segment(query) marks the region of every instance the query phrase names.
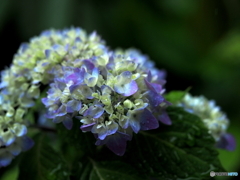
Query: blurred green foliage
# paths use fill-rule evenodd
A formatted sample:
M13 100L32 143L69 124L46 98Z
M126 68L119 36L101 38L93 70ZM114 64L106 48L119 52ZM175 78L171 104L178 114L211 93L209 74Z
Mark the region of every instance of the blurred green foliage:
M1 59L2 69L11 63L13 56L21 42L27 41L32 37L39 34L42 30L53 28L58 29L73 26L79 26L85 29L89 32L96 30L108 44L112 48L122 47L123 48L135 47L139 49L144 53L149 55L156 63L159 68L167 70L168 74L167 90L184 90L189 87L193 87L190 92L194 95L198 95L202 94L211 99L215 99L218 105L227 113L231 123L230 133L235 135L236 139L240 139L239 123L240 115L240 29L240 2L237 0L200 0L196 1L190 0L114 0L116 1L106 0L101 1L93 0L43 0L39 1L29 0L13 1L15 0L0 0L0 37ZM232 154L220 151L223 164L228 171L236 171L240 172L239 152L239 148ZM230 155L233 162L227 162Z

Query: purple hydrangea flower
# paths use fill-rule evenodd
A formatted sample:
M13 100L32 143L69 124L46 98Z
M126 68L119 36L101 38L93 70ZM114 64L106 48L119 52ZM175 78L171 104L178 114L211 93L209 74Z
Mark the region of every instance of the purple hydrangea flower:
M96 145L101 145L106 144L108 148L118 155L123 155L126 147L126 141L130 140L132 136L132 132L137 133L142 130L149 130L159 128L159 122L170 125L171 121L165 110L169 104L162 95L165 92L163 87L165 82L164 78L165 72L155 69L152 62L145 57L143 58L140 54L132 53L128 52L120 54L114 52L106 51L103 55L97 56L93 56L87 59L77 59L73 60L72 66L64 66L61 68L57 68L50 73L56 76L50 86L47 97L41 100L48 110L47 117L53 120L54 123L63 123L67 129L71 129L74 121L78 119L83 123L80 128L83 131L88 131L94 133L97 140Z

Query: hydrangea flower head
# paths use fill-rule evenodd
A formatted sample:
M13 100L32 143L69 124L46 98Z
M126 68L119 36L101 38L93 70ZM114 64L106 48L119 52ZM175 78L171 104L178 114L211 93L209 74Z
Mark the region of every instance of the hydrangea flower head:
M147 130L159 128L159 121L166 124L170 125L171 121L167 115L165 110L169 103L163 97L164 89L163 87L165 83L164 77L165 73L155 68L153 62L135 50L119 51L111 51L105 48L102 54L94 55L88 58L82 57L69 57L68 62L52 69L50 73L54 76L53 82L50 84L50 88L47 93L47 97L43 98L42 101L48 111L46 115L56 123L62 122L67 129L71 129L76 119L78 119L82 122L81 131L91 131L97 137L96 145L101 145L105 144L115 153L119 155L123 155L126 147L126 141L131 140L132 136L132 132L137 133L141 130ZM70 53L72 49L68 47Z
M0 161L3 167L10 162L12 158L22 150L27 149L33 145L32 141L26 140L27 127L30 123L25 119L25 115L28 109L34 106L36 100L40 95L40 87L43 85L48 85L47 97L41 99L47 110L46 117L50 119L55 123L62 123L66 128L70 130L74 124L74 121L81 121L83 125L79 128L84 132L89 131L93 133L96 138L96 145L101 145L106 144L108 148L118 155L123 155L126 148L126 142L132 138L132 132L137 133L142 130L147 130L159 128L159 122L170 125L171 121L168 116L165 110L169 103L163 98L165 79L165 72L157 69L152 61L146 56L135 50L130 49L126 51L120 50L116 51L112 51L106 46L104 41L94 32L88 35L85 31L79 28L71 28L63 30L51 30L45 31L39 36L32 38L29 43L23 43L14 57L13 62L10 67L2 72L0 87L1 92L0 101L0 144L1 150ZM11 151L16 147L16 143L18 146L15 151Z
M236 143L234 138L231 134L227 133L226 132L229 125L229 120L226 115L226 114L221 111L220 107L216 106L215 101L206 99L204 96L194 97L187 93L179 104L179 105L184 107L188 112L193 113L199 116L202 120L205 125L208 129L210 134L212 135L216 142L217 147L225 149L230 150L230 151L235 149Z

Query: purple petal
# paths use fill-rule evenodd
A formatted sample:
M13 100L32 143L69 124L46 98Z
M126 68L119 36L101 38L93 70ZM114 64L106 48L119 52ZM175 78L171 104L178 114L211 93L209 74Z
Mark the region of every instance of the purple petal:
M153 115L148 109L144 109L143 114L142 112L140 121L141 129L142 130L148 130L155 129L159 127L159 124L157 120Z
M83 115L85 116L89 116L93 118L97 118L101 117L101 116L103 113L104 112L104 108L102 106L98 105L93 105L95 106L92 106L85 111Z
M223 135L222 136L218 143L217 142L217 147L220 148L225 149L229 151L233 151L236 147L236 141L234 137L230 134L227 133Z
M79 37L78 36L75 40L75 42L82 42L81 38Z
M68 116L64 116L64 120L62 122L64 125L68 130L72 129L73 123L72 118L71 117L67 115Z
M152 78L151 70L150 72L149 70L147 76L146 80L149 82L151 82Z
M135 120L129 120L129 124L134 132L137 134L139 131L141 127L140 122Z
M151 82L151 86L154 88L157 93L160 93L162 90L162 86L160 84L152 83Z
M109 70L115 69L114 68L115 65L114 62L110 62L110 61L106 64L106 68Z
M90 60L83 60L83 64L82 67L86 67L87 72L90 72L91 73L95 66L94 65Z
M73 81L74 83L77 82L78 78L78 75L76 74L71 74L64 79L66 79L66 83L67 82Z
M66 114L67 114L66 107L66 106L62 104L59 108L56 113L56 116L62 116Z
M153 107L157 107L158 105L164 101L164 100L163 96L162 96L155 92L156 91L149 90L147 95L148 101L149 99L149 104Z
M156 74L157 78L156 83L163 85L166 83L165 76L166 78L166 71L164 70L157 70Z
M55 44L51 47L55 50L58 50L61 46L62 45Z
M68 100L67 107L66 111L69 113L73 113L75 111L79 111L80 110L82 105L81 101L75 100L70 100L69 102Z
M88 80L88 85L91 85L92 88L97 82L97 78L95 77L90 77ZM92 84L93 84L93 85L92 86Z
M93 126L96 124L95 122L90 124L84 125L83 125L79 128L83 131L87 131L85 132L90 131L91 131Z
M23 43L21 44L19 50L20 48L21 53L23 53L27 50L25 49L28 49L29 45L27 43Z
M5 141L5 145L8 146L12 144L15 140L16 138L14 134L12 132L8 131L9 132L5 132L9 134L8 139L4 140Z
M28 150L34 146L34 141L30 138L26 136L25 136L23 137L22 138L22 142L21 147L23 151L27 151Z
M56 87L62 91L65 89L66 85L65 80L64 79L56 78L54 82L56 85Z
M92 76L96 78L98 78L99 72L98 68L95 67L92 72Z
M164 124L169 125L173 124L172 123L172 122L168 115L166 111L164 111L166 110L162 111L161 115L158 116L158 120Z
M107 128L103 125L101 127L97 127L100 125L96 124L92 127L92 128L91 132L95 134L98 134L98 138L102 140L106 138L104 137L106 137L108 132Z
M100 146L106 144L106 142L107 138L103 140L97 139L97 142L96 140L95 145ZM97 136L94 137L97 138Z
M56 117L56 111L58 110L54 110L52 111L48 111L45 116L47 117L45 118L52 119Z
M83 82L84 78L85 70L83 69L75 68L74 71L74 73L69 75L65 78L67 82L72 81L75 83L73 84L81 84Z
M64 117L65 116L59 116L55 117L52 121L54 123L61 123L63 121Z
M19 145L14 143L14 144L11 145L9 149L9 151L12 155L16 156L20 154L21 150L21 146L20 148Z
M162 85L160 84L154 83L150 83L147 78L145 79L144 80L146 85L148 89L157 93L160 93L162 90Z
M130 96L137 92L138 88L138 86L136 82L134 81L129 82L131 83L126 84L124 90L125 88L125 92L121 95L126 96Z
M119 132L116 133L107 137L108 139L106 144L109 149L117 155L119 156L123 156L123 154L124 154L126 150L127 140L130 140L129 135Z
M46 106L49 106L50 105L49 100L48 98L43 98L41 99L42 103Z
M75 85L71 85L69 88L70 92L72 93L80 86L82 85L80 84L73 84Z
M51 53L51 50L47 49L46 51L45 49L45 54L46 58L49 58Z
M0 156L0 167L4 167L10 164L13 158L13 154L12 156L9 152L8 154L4 156L5 157Z
M162 85L166 84L166 80L160 79L162 80L157 80L157 83L161 85Z
M92 94L92 89L86 85L84 84L75 84L77 85L73 85L69 87L69 89L71 93L72 94L77 96L81 95L79 96L83 95L85 98L89 99L93 99Z
M129 91L131 91L131 86L129 88L130 83L131 85L132 80L131 81L132 73L129 71L125 71L123 72L119 75L116 78L116 82L114 86L114 89L117 93L122 94L126 93L126 88ZM110 77L109 75L108 79Z
M128 125L130 125L130 126L135 133L139 133L138 132L140 129L141 128L140 121L142 114L143 110L135 110L133 111L128 111L127 115L128 119Z
M137 92L138 88L138 87L137 83L133 80L131 82L123 85L124 84L120 85L116 84L114 87L114 90L118 93L124 96L130 96Z
M112 121L111 124L107 125L108 131L108 133L106 134L110 135L115 134L113 133L117 132L118 128L118 124L117 123Z

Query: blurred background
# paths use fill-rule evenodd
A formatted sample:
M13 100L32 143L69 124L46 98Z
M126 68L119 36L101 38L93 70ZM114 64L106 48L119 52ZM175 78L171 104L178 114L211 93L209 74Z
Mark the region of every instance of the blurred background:
M13 1L15 0L0 0L0 60L1 70L9 65L21 42L27 42L31 37L39 35L43 30L51 28L60 29L72 27L81 27L89 32L96 30L112 49L120 47L125 48L135 47L155 61L158 68L164 69L168 72L166 90L183 90L192 87L190 92L194 95L203 95L210 99L215 99L217 103L228 116L231 121L229 132L235 136L238 143L237 148L234 152L228 152L223 150L219 150L222 163L228 172L236 172L240 173L240 101L240 0L234 0L163 0L159 1L155 0L106 0L102 1L94 0L43 0L39 1L29 0Z

